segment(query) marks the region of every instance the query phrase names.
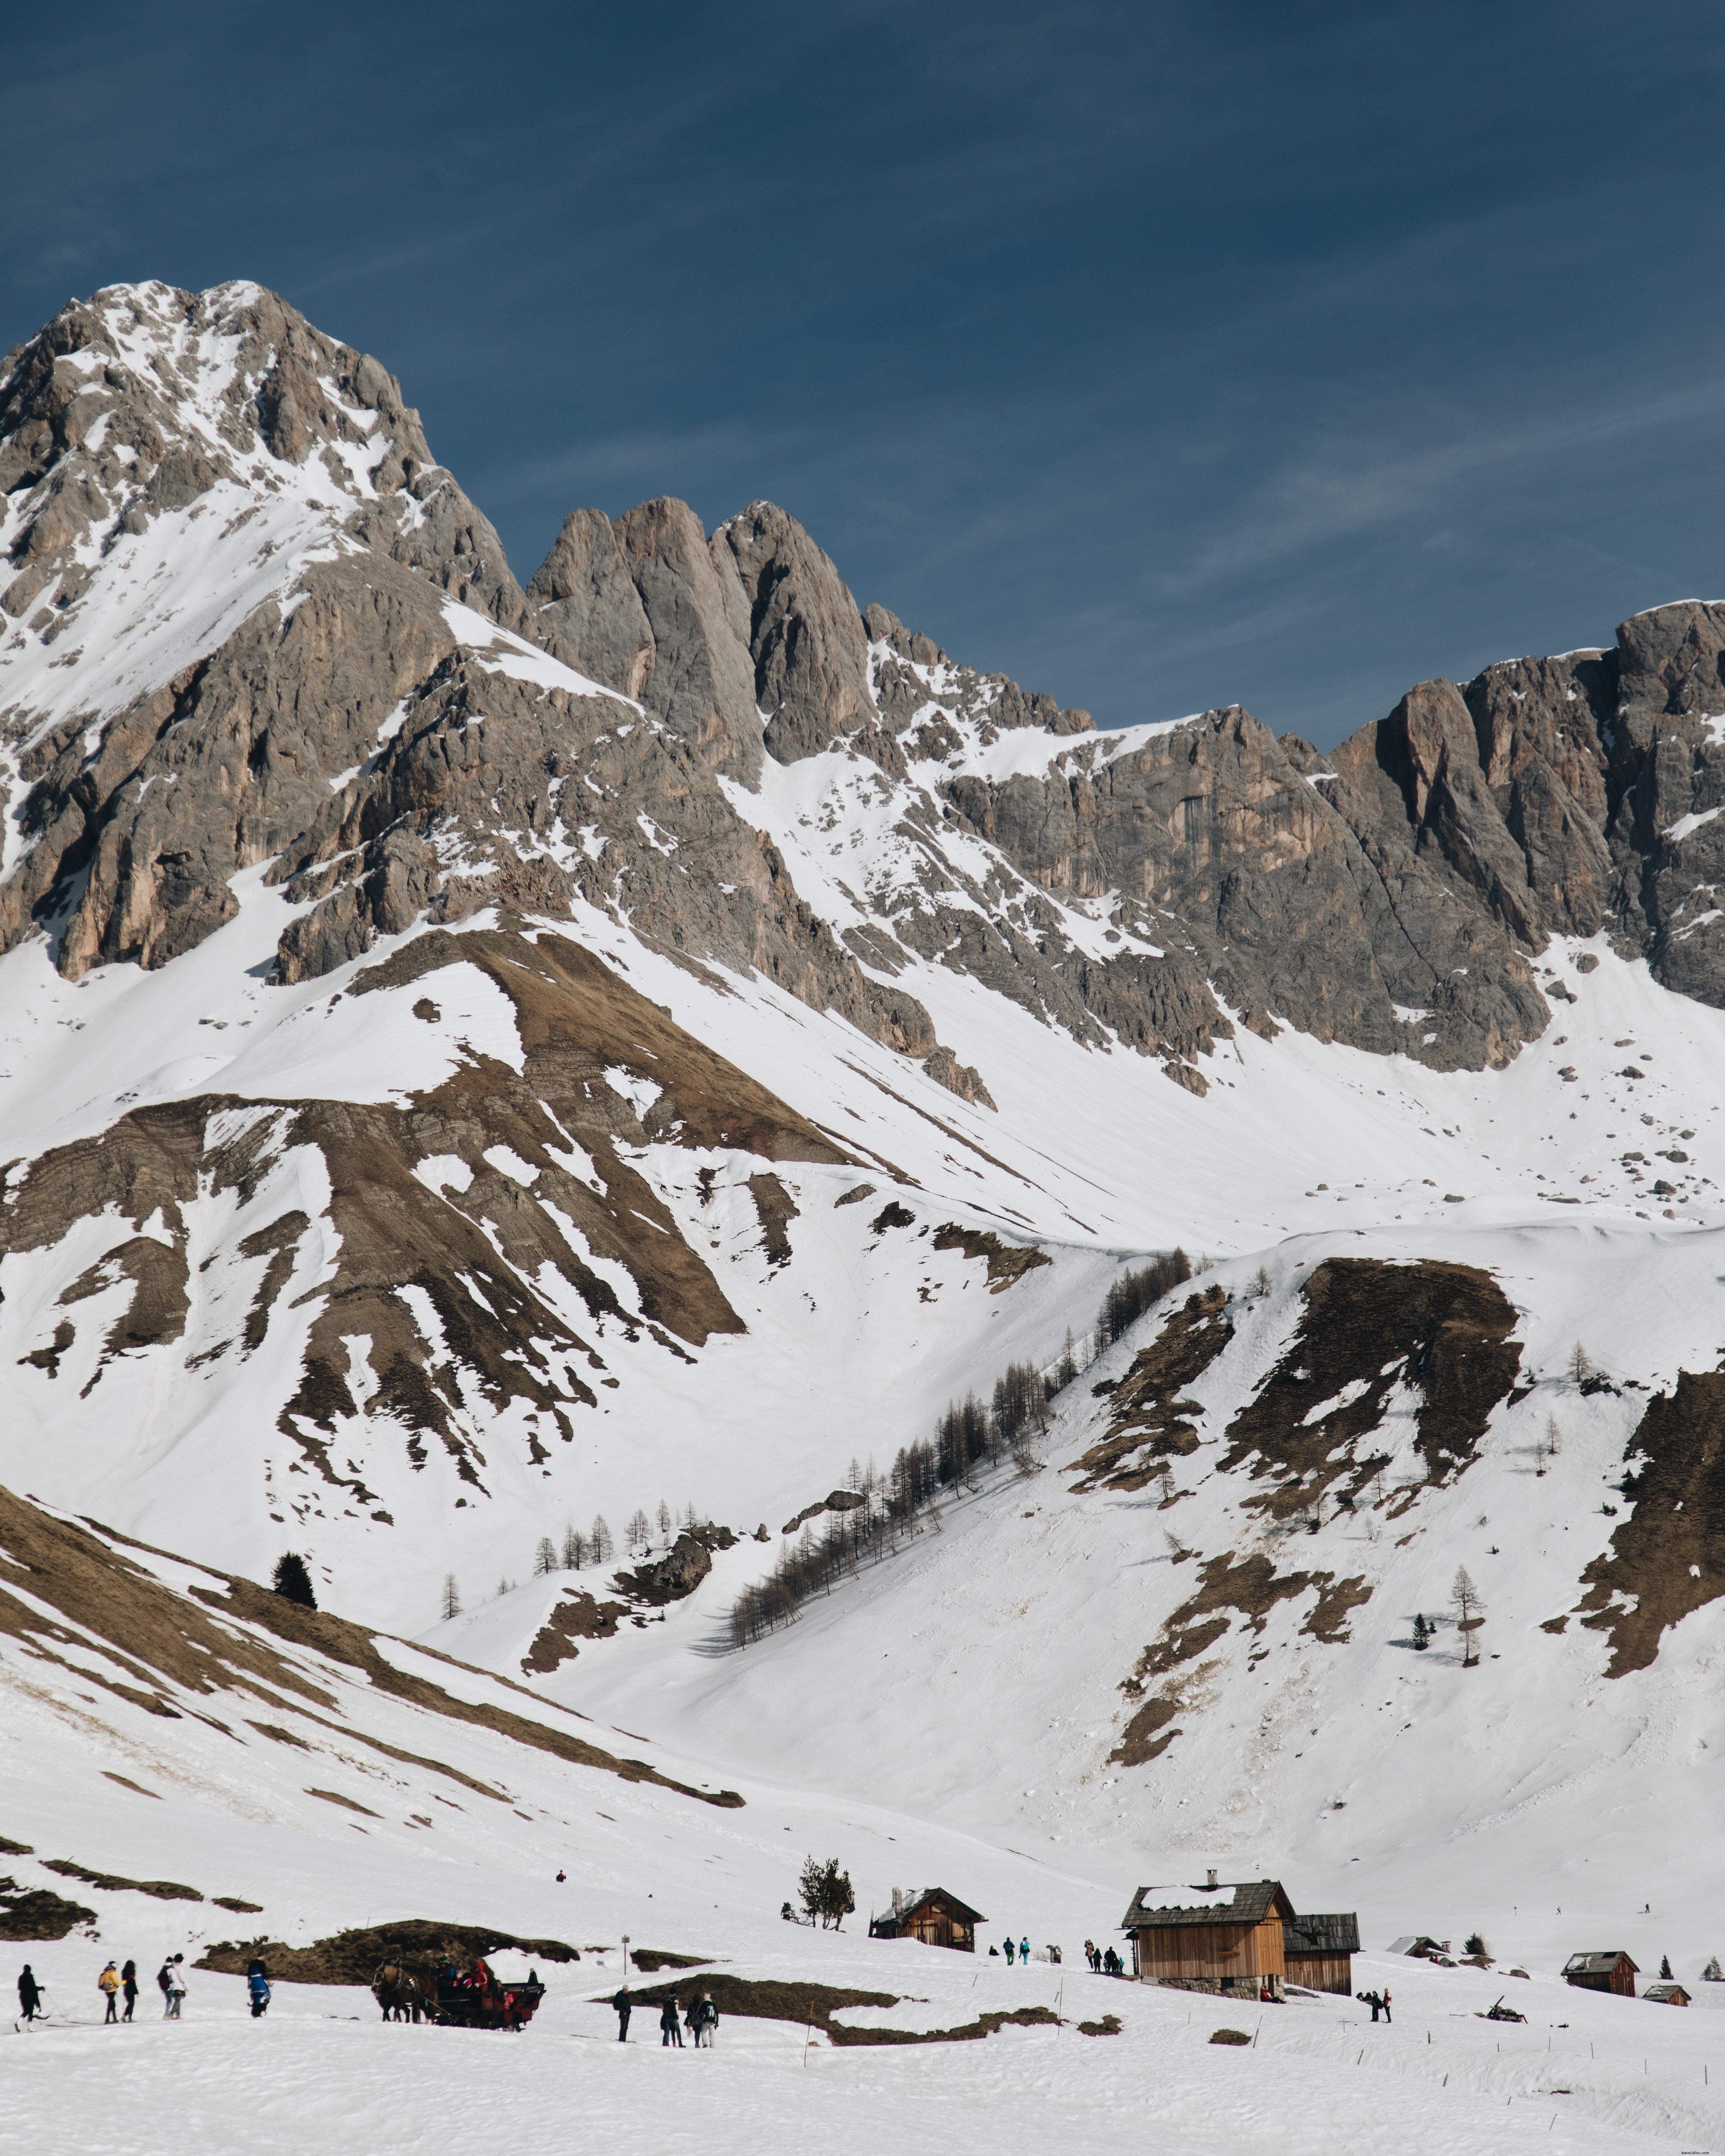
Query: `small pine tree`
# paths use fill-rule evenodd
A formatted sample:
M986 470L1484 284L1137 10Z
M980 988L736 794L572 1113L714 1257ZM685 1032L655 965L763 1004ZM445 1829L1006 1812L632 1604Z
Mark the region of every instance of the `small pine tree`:
M584 1563L587 1552L585 1538L571 1525L566 1527L562 1540L562 1561L564 1570L579 1570Z
M1579 1340L1575 1342L1568 1366L1568 1375L1571 1383L1579 1390L1594 1373L1595 1367Z
M1257 1296L1267 1296L1271 1292L1273 1284L1266 1267L1260 1264L1251 1282L1251 1292Z
M659 1536L662 1543L669 1546L673 1522L671 1512L666 1502L662 1497L657 1507L656 1521Z
M1560 1426L1554 1414L1548 1416L1545 1433L1545 1443L1548 1459L1555 1458L1560 1453L1562 1437Z
M452 1572L446 1575L442 1591L441 1602L441 1614L445 1620L454 1618L461 1613L461 1605L457 1582Z
M1475 1635L1483 1623L1483 1601L1465 1568L1459 1568L1451 1589L1451 1599L1456 1611L1456 1625L1464 1640L1464 1667L1476 1666L1479 1658Z
M650 1547L651 1527L645 1512L639 1508L631 1516L626 1529L626 1543L632 1553L645 1557Z
M798 1880L798 1897L811 1922L818 1919L822 1928L841 1928L843 1917L855 1909L855 1898L848 1873L842 1871L835 1857L823 1864L811 1856L806 1859Z
M1661 1981L1668 1982L1672 1981L1672 1971L1668 1955L1661 1957L1660 1966L1660 1977Z
M614 1553L614 1544L611 1532L603 1516L596 1516L589 1538L589 1547L593 1562L597 1564L607 1563Z
M541 1537L536 1546L534 1567L536 1575L545 1576L552 1573L557 1568L557 1556L556 1548L549 1536Z
M314 1610L317 1606L309 1572L302 1558L296 1553L290 1552L284 1554L275 1566L273 1578L273 1590L285 1599Z
M1702 1972L1702 1979L1710 1982L1725 1981L1725 1970L1722 1970L1718 1958L1711 1958Z
M1430 1630L1422 1613L1416 1612L1414 1620L1413 1633L1414 1645L1416 1650L1425 1651L1430 1646Z
M500 1599L511 1591L511 1584L506 1576L500 1576L495 1594Z
M1471 1956L1490 1958L1489 1949L1481 1934L1476 1931L1468 1935L1465 1945L1465 1953Z

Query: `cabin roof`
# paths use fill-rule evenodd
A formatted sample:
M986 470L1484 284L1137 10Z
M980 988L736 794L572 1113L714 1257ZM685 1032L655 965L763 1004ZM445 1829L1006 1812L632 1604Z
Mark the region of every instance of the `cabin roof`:
M922 1890L911 1898L903 1902L896 1912L890 1910L883 1913L886 1919L901 1922L917 1910L936 1903L942 1905L952 1914L973 1923L988 1921L949 1891L939 1887L929 1887Z
M1624 1949L1574 1953L1564 1965L1563 1974L1610 1974L1623 1963L1627 1962L1631 1973L1639 1973L1639 1965L1635 1964Z
M1691 1996L1681 1984L1673 1980L1651 1984L1643 1994L1645 1999L1661 2003L1668 2003L1680 1997L1686 2001Z
M1284 1953L1313 1955L1352 1954L1361 1951L1357 1913L1303 1914L1283 1922Z
M1394 1954L1405 1956L1422 1955L1427 1949L1444 1951L1444 1943L1425 1934L1404 1935L1393 1942L1388 1951Z
M1295 1909L1279 1881L1272 1880L1239 1882L1223 1882L1214 1887L1140 1887L1121 1924L1123 1930L1238 1924L1255 1925L1275 1914L1286 1922L1296 1917Z

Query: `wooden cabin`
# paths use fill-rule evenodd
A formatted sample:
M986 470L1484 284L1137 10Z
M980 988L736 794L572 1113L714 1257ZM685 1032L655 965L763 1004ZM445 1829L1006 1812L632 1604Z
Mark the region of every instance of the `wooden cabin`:
M1212 1872L1205 1887L1140 1887L1122 1923L1133 1944L1134 1975L1141 1981L1227 1995L1280 1997L1285 1974L1284 1926L1296 1920L1296 1912L1279 1881L1219 1882Z
M1661 1981L1649 1986L1642 1995L1645 2000L1676 2006L1687 2007L1691 2003L1691 1996L1680 1983L1671 1981Z
M1352 1996L1351 1957L1361 1949L1357 1914L1351 1912L1331 1914L1303 1914L1283 1924L1283 1953L1286 1980L1312 1989Z
M1577 1953L1570 1957L1562 1972L1564 1980L1571 1985L1630 1998L1635 1997L1635 1979L1639 1967L1625 1950Z
M928 1944L967 1952L975 1952L975 1926L986 1919L944 1888L930 1887L908 1897L895 1889L892 1910L870 1921L870 1938L911 1938Z

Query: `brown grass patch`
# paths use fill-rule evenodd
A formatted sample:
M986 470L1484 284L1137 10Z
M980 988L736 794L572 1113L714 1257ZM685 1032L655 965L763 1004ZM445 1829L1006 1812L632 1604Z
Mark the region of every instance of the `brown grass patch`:
M1071 1466L1086 1478L1076 1486L1082 1491L1100 1484L1135 1491L1153 1478L1167 1462L1197 1449L1197 1430L1187 1417L1198 1412L1197 1404L1182 1397L1231 1340L1233 1328L1225 1313L1226 1296L1219 1286L1189 1295L1182 1306L1170 1312L1154 1340L1137 1354L1126 1376L1111 1387L1111 1412L1106 1433Z
M937 1250L960 1249L967 1258L985 1262L990 1294L1000 1294L1031 1270L1052 1262L1037 1245L1004 1245L993 1231L983 1231L948 1222L936 1230L932 1245Z
M1581 1576L1587 1592L1575 1610L1584 1626L1607 1634L1612 1650L1605 1675L1618 1677L1654 1663L1665 1630L1725 1593L1725 1374L1680 1372L1674 1394L1654 1395L1629 1444L1628 1455L1645 1455L1645 1462L1623 1485L1634 1510L1613 1532L1609 1552L1589 1563ZM1561 1631L1564 1620L1552 1620L1543 1629Z
M90 1870L69 1860L43 1860L44 1868L104 1891L133 1891L162 1900L204 1901L203 1893L188 1886L165 1881L139 1881Z
M222 1974L244 1974L253 1958L264 1960L272 1981L368 1986L378 1965L393 1959L422 1974L449 1960L461 1962L509 1949L533 1959L567 1964L580 1960L578 1950L561 1940L524 1938L497 1930L419 1919L406 1919L373 1927L350 1929L299 1948L266 1940L213 1944L195 1966Z
M887 2008L901 2002L900 1995L823 1985L750 1979L721 1974L631 1992L635 2007L659 2006L673 1996L685 2008L691 1999L703 1994L711 1996L721 2017L771 2019L819 2029L834 2046L920 2044L978 2040L1006 2025L1056 2025L1058 2017L1045 2005L987 2013L963 2025L934 2031L906 2031L885 2028L858 2029L833 2020L838 2011L857 2006Z
M1470 1466L1491 1414L1516 1382L1522 1343L1511 1338L1517 1315L1491 1275L1479 1268L1432 1260L1400 1265L1375 1260L1330 1259L1313 1270L1301 1289L1305 1312L1295 1342L1225 1433L1230 1449L1219 1464L1225 1473L1251 1462L1255 1475L1276 1476L1278 1487L1245 1501L1276 1519L1290 1518L1317 1502L1335 1485L1343 1502L1358 1502L1384 1462L1382 1452L1358 1449L1378 1427L1393 1389L1403 1382L1421 1392L1417 1441L1429 1486L1441 1485ZM1364 1386L1358 1396L1308 1424L1307 1414L1356 1383Z
M52 1941L66 1938L77 1926L95 1922L95 1912L46 1890L21 1890L13 1878L0 1878L0 1938L15 1941Z

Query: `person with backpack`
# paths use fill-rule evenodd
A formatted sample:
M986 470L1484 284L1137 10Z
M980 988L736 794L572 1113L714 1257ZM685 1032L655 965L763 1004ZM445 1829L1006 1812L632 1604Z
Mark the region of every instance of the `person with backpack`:
M39 2015L42 1989L29 1964L25 1964L17 1979L22 2019L27 2021L34 2020Z
M1009 1967L1015 1964L1016 1948L1015 1944L1009 1934L1004 1942L1004 1955Z
M684 2047L679 2015L679 2002L673 1994L663 2004L660 2024L662 2034L662 2048L674 2046L678 2048Z
M248 1992L252 2019L261 2018L267 2010L272 1995L265 1969L261 1961L254 1959L250 1964L248 1973Z
M696 2041L697 2048L712 2048L719 2017L717 2010L710 1994L703 1994L694 2011Z
M612 2004L619 2017L619 2041L626 2042L632 2010L632 2001L628 1987L624 1984L614 1996Z
M182 1955L176 1953L166 1961L157 1979L167 2001L164 2019L181 2020L182 2005L186 1993Z
M121 1987L121 1979L116 1965L110 1959L98 1979L98 1989L105 1997L105 2010L104 2025L118 2021L116 1997Z
M136 1962L129 1958L123 1965L121 1972L122 1992L125 2001L125 2009L121 2020L128 2024L133 2020L139 1989Z
M1031 1953L1029 1943L1027 1936L1021 1938L1019 1948L1020 1962L1027 1967L1031 1957Z

